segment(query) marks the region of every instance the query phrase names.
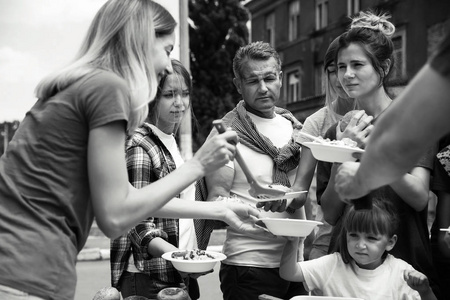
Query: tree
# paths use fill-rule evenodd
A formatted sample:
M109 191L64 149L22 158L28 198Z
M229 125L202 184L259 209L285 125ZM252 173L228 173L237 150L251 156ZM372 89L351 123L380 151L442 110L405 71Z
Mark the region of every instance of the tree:
M233 84L232 60L238 48L248 43L249 34L247 24L250 16L240 0L189 0L189 12L190 24L189 28L190 50L190 64L193 81L193 92L191 96L194 112L199 124L197 135L194 145L194 151L203 143L212 127L212 121L222 117L238 103L240 97Z
M0 136L1 140L0 147L0 157L5 152L9 142L10 142L16 131L20 123L19 121L14 121L12 122L8 122L0 123Z

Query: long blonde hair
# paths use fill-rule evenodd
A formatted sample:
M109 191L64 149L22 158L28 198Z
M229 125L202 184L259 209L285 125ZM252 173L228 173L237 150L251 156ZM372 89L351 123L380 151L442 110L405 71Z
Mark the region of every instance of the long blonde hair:
M130 132L143 123L148 113L148 102L154 99L157 91L157 74L155 74L151 50L156 37L172 33L176 25L176 21L164 7L150 0L109 0L99 10L93 20L81 47L74 60L66 67L44 78L37 86L35 91L37 98L48 99L81 78L97 69L101 69L113 72L125 80L129 86L131 107L127 131Z

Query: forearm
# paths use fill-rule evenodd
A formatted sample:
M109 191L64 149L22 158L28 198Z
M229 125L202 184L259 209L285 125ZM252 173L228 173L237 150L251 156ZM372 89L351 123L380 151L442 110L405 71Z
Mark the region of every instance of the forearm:
M304 281L303 274L300 266L298 262L298 248L299 242L297 238L293 241L287 241L284 247L280 263L280 277L288 281L296 282L300 282Z
M380 117L375 126L374 130L371 134L357 174L356 182L363 182L367 189L372 190L395 181L408 171L424 152L440 137L450 130L447 120L450 113L450 102L448 98L450 94L450 81L426 65L414 78L400 95Z
M107 205L98 205L96 212L97 219L101 221L101 228L104 233L111 238L113 238L125 233L132 227L136 225L140 220L144 220L150 216L155 216L155 212L165 205L169 200L173 198L191 184L194 180L199 179L203 175L201 169L197 166L187 162L178 169L166 176L140 189L136 189L127 182L125 182L128 192L111 194Z
M180 218L203 219L208 219L224 221L225 204L220 202L204 202L183 200L178 198L174 198L166 204L157 211L153 213L153 216L161 218Z
M430 287L426 291L420 292L419 293L421 300L437 300L437 298Z
M292 187L296 190L309 190L312 180L317 162L315 158L314 158L310 149L303 146L301 156L294 183L293 182Z
M200 168L189 162L187 162L179 168L175 170L168 175L142 188L138 189L131 187L125 201L122 201L122 205L118 206L117 210L116 220L125 231L136 224L134 220L145 219L149 216L159 217L156 213L160 209L196 180L200 179L203 174ZM177 216L172 216L172 218L177 218ZM166 188L170 186L172 188Z
M302 208L302 211L305 216L304 217L306 220L306 216L304 206L308 199L308 195L311 183L314 176L315 167L317 162L313 156L309 148L303 147L298 169L297 168L296 177L291 187L295 191L308 191L308 193L304 193L294 199L289 205L289 207L296 210Z
M335 183L334 179L338 166L337 164L333 164L331 171L330 179L326 188L320 199L321 201L321 206L323 213L325 221L331 225L335 225L338 220L341 216L346 204L340 200L340 196L336 192L334 187Z
M174 251L178 250L178 248L161 238L158 237L153 239L149 242L147 249L148 249L148 254L152 256L153 257L161 257L161 255L167 252Z
M420 173L424 173L424 179L421 178L408 173L404 175L398 180L391 184L391 186L393 189L402 199L405 202L410 206L417 211L421 211L426 208L428 204L429 190L428 186L429 178L429 171L423 168L414 168Z

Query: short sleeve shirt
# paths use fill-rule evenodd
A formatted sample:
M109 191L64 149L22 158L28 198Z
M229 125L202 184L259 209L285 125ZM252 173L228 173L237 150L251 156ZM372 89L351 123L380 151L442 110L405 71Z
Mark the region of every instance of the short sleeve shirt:
M76 274L75 265L77 253L84 247L94 216L88 179L87 156L87 148L90 130L115 121L128 122L130 110L130 100L128 87L124 80L112 73L104 71L97 71L83 77L66 88L47 99L39 99L27 114L9 145L6 153L0 158L0 256L0 283L47 299L73 299L76 285Z

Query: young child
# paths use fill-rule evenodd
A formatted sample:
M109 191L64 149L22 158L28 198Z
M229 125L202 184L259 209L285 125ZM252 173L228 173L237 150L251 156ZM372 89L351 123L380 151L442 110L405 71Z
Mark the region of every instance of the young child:
M395 212L381 201L374 201L372 210L355 210L353 206L349 206L344 217L342 230L339 238L341 253L337 252L312 260L297 263L298 238L288 238L282 256L280 268L280 276L287 280L303 282L307 291L314 291L325 296L358 297L367 300L381 299L385 300L390 299L394 300L403 299L437 299L429 285L428 278L403 260L396 258L388 253L394 246L397 240L396 230L398 225L398 218Z

